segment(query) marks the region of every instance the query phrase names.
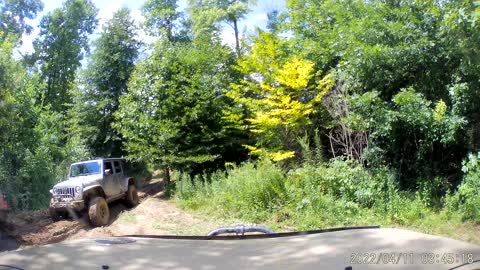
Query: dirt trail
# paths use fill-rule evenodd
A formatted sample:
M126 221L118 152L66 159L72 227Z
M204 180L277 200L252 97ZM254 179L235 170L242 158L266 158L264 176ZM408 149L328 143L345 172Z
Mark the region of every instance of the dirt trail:
M142 234L184 234L205 235L211 230L218 227L233 224L223 224L219 221L207 220L185 212L177 208L172 201L165 198L161 179L153 179L143 185L139 192L141 203L133 209L128 209L121 201L110 204L110 221L108 226L97 228L93 228L88 224L86 215L75 219L53 222L50 218L47 210L34 212L27 214L11 215L2 227L9 235L17 240L21 247L54 243L69 239L117 236L123 235Z

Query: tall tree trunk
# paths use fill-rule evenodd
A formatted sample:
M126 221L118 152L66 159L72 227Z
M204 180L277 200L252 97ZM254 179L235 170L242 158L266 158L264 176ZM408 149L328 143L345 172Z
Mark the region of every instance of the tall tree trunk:
M170 183L170 172L168 166L164 166L163 168L164 172L164 178L165 186L169 185Z
M170 42L174 42L173 37L173 22L168 22L167 25L166 29L167 33L167 38Z
M238 28L237 21L235 18L233 21L234 30L235 34L236 48L237 55L240 56L240 50L239 37L239 33Z

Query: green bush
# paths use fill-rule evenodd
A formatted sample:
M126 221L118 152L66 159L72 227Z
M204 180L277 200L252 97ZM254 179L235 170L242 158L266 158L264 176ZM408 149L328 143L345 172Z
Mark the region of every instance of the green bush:
M418 194L412 194L405 192L401 192L395 189L393 189L389 194L389 200L385 204L387 210L382 212L382 208L376 208L380 213L381 211L384 221L388 224L411 225L416 223L420 220L426 217L431 212L429 208L426 207L421 199Z
M229 215L233 214L250 219L254 221L269 217L268 213L272 213L282 207L288 200L285 184L286 177L281 169L272 163L267 161L263 161L255 164L251 163L247 163L237 168L230 169L225 173L218 172L208 176L196 176L193 179L185 174L175 175L178 187L177 196L178 201L191 208L209 207L212 211ZM204 180L210 178L211 184Z
M462 184L458 188L455 194L447 196L446 200L447 208L451 210L456 211L460 214L463 220L471 220L476 222L480 222L480 152L476 155L470 154L467 159L463 163L462 171L464 172L464 176Z
M278 166L269 162L249 163L207 176L207 175L191 177L185 174L175 173L173 177L177 182L177 191L176 195L179 205L224 218L237 218L247 222L261 223L276 228L287 226L302 230L344 226L367 225L396 225L425 228L437 225L448 218L440 204L436 207L437 201L444 202L445 198L437 193L435 187L443 187L444 179L420 180L419 191L414 193L400 190L397 176L385 168L367 170L360 164L354 161L341 159L334 159L327 163L316 165L310 163L301 168L285 172ZM477 170L469 170L468 183L461 186L456 195L450 197L446 201L467 219L478 218L478 196L480 188L470 183L478 183L472 179L478 179ZM436 224L425 223L424 220L429 220ZM466 164L470 168L473 164Z
M366 170L359 164L355 161L339 159L332 159L326 166L306 166L297 170L290 174L291 185L303 190L300 196L316 196L316 193L331 196L334 198L343 200L349 202L357 203L362 206L369 207L375 203L375 200L383 199L385 195L384 191L385 180L381 179L384 175L377 177Z
M59 113L45 111L37 120L38 121L32 134L32 143L22 151L19 151L10 157L5 159L5 152L0 159L0 189L6 194L10 207L14 211L33 210L44 209L48 207L50 196L49 190L57 183L66 180L69 167L71 163L90 156L88 151L83 141L76 136L71 136L66 139L63 130L63 116Z
M418 190L419 196L426 206L434 208L439 208L443 207L444 201L445 196L450 186L446 179L440 177L436 177L432 179L421 178L417 180Z
M210 176L196 176L192 178L186 174L176 173L172 176L177 182L177 190L176 197L180 205L192 209L203 210L209 214L213 213L225 217L235 217L254 222L293 223L299 228L308 229L330 226L377 223L376 215L387 215L395 212L397 207L387 207L389 198L400 208L409 202L396 199L398 191L394 183L394 178L390 172L384 169L370 172L354 161L335 159L327 164L315 166L311 164L299 169L286 173L276 165L270 162L248 163L229 169L224 173L218 172ZM410 216L397 218L403 220L411 219L416 215L408 214ZM210 178L210 182L204 180Z

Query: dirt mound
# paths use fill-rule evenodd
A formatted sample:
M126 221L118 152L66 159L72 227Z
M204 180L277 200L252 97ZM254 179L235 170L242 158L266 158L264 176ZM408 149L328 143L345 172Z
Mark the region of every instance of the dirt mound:
M87 216L83 215L74 219L55 222L52 221L47 210L9 216L5 223L0 225L9 235L16 239L22 247L55 243L68 239L106 237L126 235L169 234L189 234L204 235L209 231L221 225L216 222L208 221L184 212L176 207L172 201L165 199L163 193L164 185L162 179L153 179L140 187L139 194L141 201L140 205L132 209L127 208L120 200L110 204L110 218L109 225L105 227L93 228L89 225Z
M62 241L66 239L77 232L82 228L81 224L75 221L61 221L59 222L50 224L46 226L35 232L31 232L23 235L16 236L16 239L25 245L37 245L54 243Z
M41 210L32 212L9 215L7 219L3 221L0 227L10 236L19 242L22 246L31 245L39 245L59 242L71 237L80 232L94 230L98 231L100 235L111 236L111 234L107 228L97 228L93 229L88 223L86 215L68 220L53 222L49 214L48 210ZM156 179L143 184L139 192L139 197L143 200L162 191L163 189L163 181ZM111 214L110 225L117 219L119 214L127 208L120 202L115 202L110 205L110 210Z
M54 223L51 219L47 211L37 211L35 212L18 214L9 216L8 219L1 224L4 231L10 236L17 240L20 245L34 245L54 243L64 240L69 236L79 231L82 227L82 223L77 221L70 220L65 220Z

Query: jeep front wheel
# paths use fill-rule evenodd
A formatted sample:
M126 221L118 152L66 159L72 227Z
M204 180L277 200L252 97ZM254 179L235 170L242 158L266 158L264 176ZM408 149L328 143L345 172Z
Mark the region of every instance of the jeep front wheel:
M128 188L126 195L126 204L127 202L128 206L133 207L137 206L139 203L139 199L136 187L134 186L136 185L129 185Z
M103 197L95 197L90 200L88 211L89 219L92 226L97 227L104 226L108 224L109 220L109 209L108 205L106 201Z

